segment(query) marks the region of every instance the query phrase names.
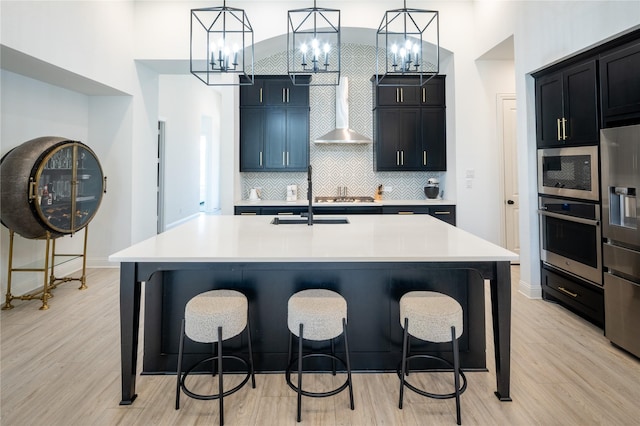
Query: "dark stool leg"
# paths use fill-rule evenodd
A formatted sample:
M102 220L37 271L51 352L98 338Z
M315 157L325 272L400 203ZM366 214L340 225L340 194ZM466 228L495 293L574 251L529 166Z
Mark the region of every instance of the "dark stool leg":
M459 348L458 341L456 337L456 332L454 326L451 327L452 341L453 350L454 366L454 376L455 390L456 408L457 424L461 425L460 393L459 364Z
M219 389L219 410L220 426L224 425L224 417L223 396L224 392L223 381L222 351L222 327L218 327L218 353Z
M185 321L183 318L181 325L181 330L179 344L179 349L177 365L177 378L176 393L176 397L175 410L179 409L180 398L181 386L182 360L184 343L185 329Z
M345 345L345 353L347 370L348 380L349 392L350 402L350 406L351 410L354 410L354 401L352 383L352 379L350 362L349 351L348 340L347 335L346 320L344 317L342 321L343 323L343 330ZM335 376L335 369L334 374Z
M408 318L405 318L404 323L403 339L402 350L401 369L400 382L399 405L399 409L403 409L403 395L405 378L406 366L407 349L408 341L407 343L408 337Z
M247 319L247 327L248 343L249 357L251 376L252 384L252 388L256 387L255 383L254 366L253 358L252 345L251 340L252 342L251 334L250 321L248 316Z
M298 357L298 384L297 407L297 422L301 422L301 410L302 388L302 360L303 352L302 354L303 328L302 322L299 327Z
M334 356L335 356L335 339L331 339L331 355ZM332 375L335 376L336 374L336 362L334 358L332 358Z

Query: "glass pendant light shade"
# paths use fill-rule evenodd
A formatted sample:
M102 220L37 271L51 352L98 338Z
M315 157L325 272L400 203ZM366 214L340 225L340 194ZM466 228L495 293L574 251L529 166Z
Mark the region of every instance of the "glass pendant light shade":
M287 57L287 71L294 85L329 86L338 86L340 77L340 11L336 9L317 8L314 0L314 8L309 8L292 10L288 10Z
M215 86L222 85L252 85L254 80L254 35L250 22L243 9L226 7L226 0L222 7L216 7L196 9L191 9L190 46L190 72L208 85Z
M439 20L438 11L415 9L407 9L405 0L403 9L387 10L377 31L376 48L376 83L381 86L388 85L399 86L398 80L392 81L385 81L386 77L401 76L413 76L418 78L407 80L399 85L422 85L439 72Z

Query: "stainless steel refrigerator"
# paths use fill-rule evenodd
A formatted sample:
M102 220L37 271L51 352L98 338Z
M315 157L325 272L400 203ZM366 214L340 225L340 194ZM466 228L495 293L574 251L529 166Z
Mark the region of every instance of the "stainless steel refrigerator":
M620 127L601 130L601 151L603 239L604 290L605 306L605 335L614 344L640 358L640 193L640 125Z

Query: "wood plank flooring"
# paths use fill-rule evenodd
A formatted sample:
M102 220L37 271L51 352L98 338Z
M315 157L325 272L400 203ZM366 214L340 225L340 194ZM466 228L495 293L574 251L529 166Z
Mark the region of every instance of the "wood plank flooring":
M13 310L1 312L1 377L0 424L8 426L43 425L192 425L218 423L218 401L197 401L183 396L180 410L174 410L175 376L139 376L137 383L138 398L132 406L120 406L119 295L117 269L94 269L89 271L87 291L77 291L75 283L64 284L56 290L48 311L39 311L40 301L16 302ZM488 335L488 372L468 372L469 387L462 397L462 422L466 425L640 425L640 361L611 345L598 328L556 305L539 300L531 300L516 292L519 270L515 265L512 269L514 291L513 296L511 402L500 402L495 397L492 337ZM347 392L323 399L303 398L302 425L455 425L455 405L453 400L440 401L424 398L407 390L403 410L397 409L398 381L394 374L354 373L355 411L350 411ZM286 385L282 374L261 374L256 377L257 389L247 387L225 399L225 420L227 425L295 425L296 396ZM444 375L414 374L412 380L436 390L449 383ZM313 387L329 386L344 378L317 375L307 380Z

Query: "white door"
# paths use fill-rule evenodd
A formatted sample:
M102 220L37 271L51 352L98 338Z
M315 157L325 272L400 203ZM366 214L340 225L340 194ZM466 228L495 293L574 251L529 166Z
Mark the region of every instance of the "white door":
M516 140L516 98L512 95L501 95L499 99L499 109L501 110L502 124L501 128L503 147L503 153L504 211L503 215L504 219L504 246L508 249L516 253L520 254L519 223L519 205L517 155Z

